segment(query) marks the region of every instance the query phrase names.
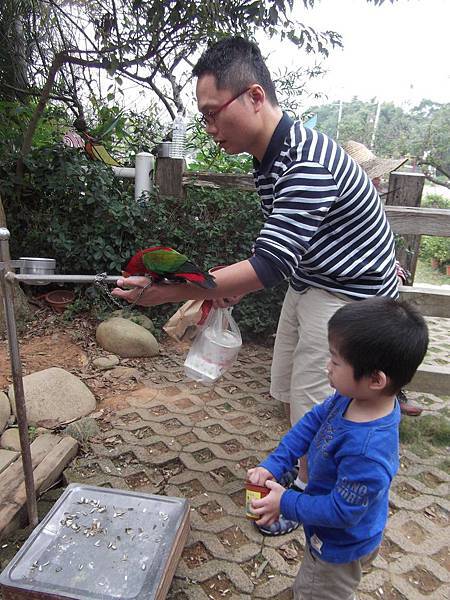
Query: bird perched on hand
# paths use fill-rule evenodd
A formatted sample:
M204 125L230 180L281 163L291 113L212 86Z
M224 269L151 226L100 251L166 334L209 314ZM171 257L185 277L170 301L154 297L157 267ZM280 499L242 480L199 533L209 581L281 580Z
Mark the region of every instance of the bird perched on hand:
M189 282L204 288L215 288L216 284L212 275L203 272L191 261L184 255L171 248L162 246L157 246L138 251L128 262L123 272L124 277L140 275L143 276L151 277L155 283L165 280L169 283L180 283Z

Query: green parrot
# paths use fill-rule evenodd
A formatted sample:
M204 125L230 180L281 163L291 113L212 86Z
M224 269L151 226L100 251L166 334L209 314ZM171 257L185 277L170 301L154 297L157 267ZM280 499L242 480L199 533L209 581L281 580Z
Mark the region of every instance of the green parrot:
M138 251L128 262L123 272L124 277L140 275L143 276L151 276L156 284L164 279L168 282L189 282L204 288L215 288L216 284L213 276L208 273L204 273L192 262L184 255L171 248L162 246L157 246Z

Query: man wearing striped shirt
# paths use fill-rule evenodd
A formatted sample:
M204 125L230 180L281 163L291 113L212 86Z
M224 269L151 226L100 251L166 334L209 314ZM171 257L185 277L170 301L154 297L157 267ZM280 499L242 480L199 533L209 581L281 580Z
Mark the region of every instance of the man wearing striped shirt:
M276 285L286 278L291 282L282 309L275 343L271 387L272 396L284 402L293 425L315 403L322 402L330 392L325 370L328 355L327 322L337 309L347 302L375 296L398 296L393 237L376 190L366 174L350 156L330 138L293 121L280 108L269 72L256 45L241 38L227 38L210 47L201 57L193 71L197 79L197 102L207 132L226 153L233 154L247 152L253 155L255 183L261 202L265 223L255 243L254 254L248 259L215 272L217 287L210 291L187 285L169 286L154 285L145 291L138 304L152 305L189 299L212 298L222 305L247 293ZM147 282L143 277L119 280L114 294L132 302ZM266 532L271 535L292 531L293 526ZM302 467L297 484L301 488L307 476ZM136 288L124 291L121 286Z

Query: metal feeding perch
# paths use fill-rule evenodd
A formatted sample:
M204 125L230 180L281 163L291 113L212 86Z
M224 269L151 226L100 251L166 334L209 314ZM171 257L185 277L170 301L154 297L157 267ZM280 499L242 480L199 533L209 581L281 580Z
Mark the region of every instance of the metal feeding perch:
M24 472L28 515L30 524L36 526L38 522L37 504L34 481L30 445L28 435L28 427L23 382L22 365L20 356L14 307L12 284L16 281L32 285L45 285L49 283L91 283L100 284L104 286L108 283L115 284L120 276L92 275L54 275L55 263L54 259L38 259L25 257L16 261L10 259L9 243L10 233L7 228L0 228L0 283L3 297L5 320L9 346L11 367L12 373L23 468ZM20 269L21 273L15 273L13 269Z

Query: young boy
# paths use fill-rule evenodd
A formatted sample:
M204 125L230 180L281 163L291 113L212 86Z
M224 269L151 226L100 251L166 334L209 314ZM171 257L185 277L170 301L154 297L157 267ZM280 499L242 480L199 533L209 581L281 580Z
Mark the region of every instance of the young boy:
M277 520L281 512L285 518L302 522L306 537L305 554L294 584L294 599L299 600L352 600L361 578L362 567L371 563L378 551L388 514L388 495L390 486L399 464L399 446L398 429L401 413L395 394L412 379L426 352L428 344L428 331L423 317L408 304L385 298L373 298L343 305L328 321L330 357L327 367L329 382L336 390L333 395L304 415L283 438L277 448L257 467L249 470L247 476L250 482L268 487L271 491L265 498L252 501L253 512L260 516L257 525L269 525ZM283 473L295 465L298 457L308 453L308 484L304 493L291 488L287 490L276 482Z

